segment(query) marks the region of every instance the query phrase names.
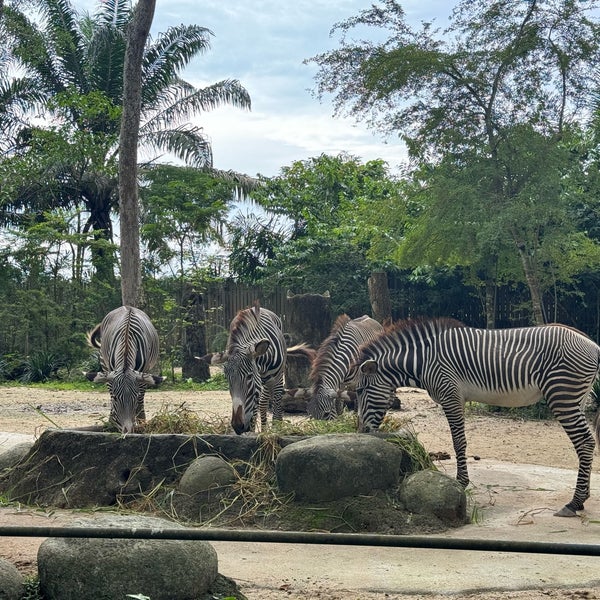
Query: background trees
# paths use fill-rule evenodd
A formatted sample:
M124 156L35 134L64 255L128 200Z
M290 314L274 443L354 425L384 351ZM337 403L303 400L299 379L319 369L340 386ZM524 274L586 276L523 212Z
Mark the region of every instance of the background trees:
M32 21L16 2L6 6L2 25L5 38L11 49L13 64L26 74L13 82L12 107L29 108L31 113L17 116L6 110L3 117L9 121L15 134L9 157L17 163L44 164L34 181L16 181L2 202L9 213L34 212L40 219L46 209L67 208L77 211L85 219L80 233L92 236L91 250L94 275L103 282L114 285L114 256L112 219L117 209L117 155L121 116L126 31L133 14L129 0L110 0L100 3L93 17L79 15L68 0L37 0L35 4L41 12L41 21ZM142 67L140 145L147 152L165 152L195 167L213 167L210 143L199 127L190 125L187 121L192 114L226 104L249 109L250 97L237 80L221 81L202 89L196 89L178 75L191 59L209 48L211 31L198 25L182 25L168 29L144 49ZM41 129L26 118L35 110L40 111L59 126ZM12 162L4 160L4 174L11 175ZM63 143L57 149L56 137Z
M596 3L547 0L488 2L459 1L450 26L442 33L425 23L417 32L406 25L401 4L386 0L335 26L342 35L339 49L312 58L320 68L316 78L318 94L333 94L338 112L368 119L373 126L401 136L407 144L426 190L431 183L438 192L451 182L447 198L419 191L424 201L423 219L430 222L412 230L411 243L421 247L429 243L418 232L431 234L437 223L446 236L459 233L454 253L443 242L429 258L444 262L443 252L452 262L473 265L487 289L488 325L493 325L493 294L499 270L506 270L512 255L519 259L521 278L528 286L534 322L546 321L542 300L549 269L556 275L561 266L552 262L548 246L569 246L573 241L561 207L564 179L575 166L569 161L574 132L585 121L581 110L589 101L600 50L599 28L589 13ZM348 34L360 25L382 29L389 37L382 42L349 40ZM466 257L460 249L466 243L471 250ZM457 189L466 192L464 202L457 195ZM410 254L409 247L402 251L406 259Z
M330 292L333 315L344 311L354 317L384 306L377 318L428 315L454 316L476 326L512 326L559 320L600 338L598 123L598 65L600 36L595 2L560 0L459 1L447 30L408 27L400 3L382 0L333 28L340 36L339 48L310 59L318 66L316 95L333 95L338 114L348 114L407 142L409 160L398 173L379 160L365 162L349 154L307 156L282 167L278 176L255 181L242 175L214 171L209 141L187 121L193 113L225 103L248 109L250 98L238 81L226 80L198 91L179 76L191 58L208 49L211 32L199 26L178 26L146 44L142 58L140 149L149 160L162 151L164 160L139 165L142 276L149 309L162 333L170 364L193 363L195 337L189 323L202 321L202 298L223 283L218 293L251 283L253 295ZM133 16L128 1L106 0L93 16L79 15L66 0L38 0L40 20L30 20L22 2L8 2L0 24L9 43L0 61L0 123L6 132L0 143L0 351L10 369L35 348L76 362L84 346L83 333L119 302L120 271L116 267L121 251L112 232L118 221L118 138L122 117L125 34ZM221 333L229 324L217 322L218 304L206 318ZM370 290L389 291L388 305L369 297ZM32 120L33 111L52 120ZM164 164L175 156L183 166ZM231 211L241 201L242 211Z

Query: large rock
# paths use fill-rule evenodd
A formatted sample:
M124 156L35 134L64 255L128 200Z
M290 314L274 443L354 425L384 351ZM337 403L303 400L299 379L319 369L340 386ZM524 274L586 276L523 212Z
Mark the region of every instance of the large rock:
M403 453L400 447L377 437L365 434L331 434L312 437L289 445L282 449L276 460L276 472L278 487L284 493L294 493L295 499L310 502L330 501L344 497L368 493L376 489L386 489L398 485Z
M461 524L467 522L466 509L467 502L465 490L457 480L438 471L430 470L416 471L404 479L400 487L399 494L400 500L408 511L420 514L432 514L445 523L453 525Z
M217 491L230 485L236 481L237 477L235 469L226 461L222 458L217 456L204 456L196 459L191 463L184 473L179 484L179 491L185 494L194 495L204 492Z
M14 501L30 504L63 508L78 508L100 506L115 506L118 502L130 500L149 493L158 486L175 484L192 461L205 454L218 454L239 464L247 463L258 449L258 442L256 436L212 435L132 434L125 436L112 433L66 430L48 430L43 432L25 459L9 471L0 474L0 491Z
M0 453L0 473L6 469L12 469L24 459L29 453L34 443L33 441L25 441L16 444Z
M4 559L0 558L0 600L19 600L22 598L24 591L24 581L23 577L16 567L11 563Z
M38 570L41 590L46 600L113 600L124 598L129 594L142 594L154 600L192 600L205 593L216 579L218 572L218 561L216 552L208 542L200 541L91 538L57 538L45 539L38 551ZM126 515L106 515L95 518L79 519L70 525L81 527L95 527L180 528L178 524L160 518Z

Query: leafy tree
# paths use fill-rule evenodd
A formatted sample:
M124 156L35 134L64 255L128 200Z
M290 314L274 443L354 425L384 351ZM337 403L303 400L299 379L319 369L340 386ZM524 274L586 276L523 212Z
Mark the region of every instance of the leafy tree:
M600 26L589 16L596 2L561 0L502 1L494 2L463 0L455 7L450 27L441 32L428 22L415 31L406 24L401 6L393 0L383 0L333 28L342 34L339 48L312 58L319 68L316 78L318 95L333 94L337 114L349 114L389 133L399 134L407 144L412 159L420 165L419 175L428 174L421 183L450 180L467 194L463 201L448 187L446 196L462 206L447 208L451 202L440 195L425 202L422 214L428 223L413 229L412 240L418 236L419 228L431 236L435 223L442 227L435 232L439 239L452 233L453 244L439 244L429 259L444 260L441 249L455 261L464 260L465 249L471 247L473 263L490 291L496 280L498 257L509 252L519 260L521 276L529 286L534 322L542 322L543 266L548 253L543 247L564 244L572 232L559 236L562 224L557 222L555 211L547 212L560 199L561 181L572 167L564 151L574 124L581 120L581 109L588 101L596 63L600 57ZM348 34L360 25L384 30L390 36L382 42L350 40ZM455 227L446 225L445 215L463 212ZM475 235L472 227L461 227L459 223L473 223L491 235ZM430 244L422 236L420 248ZM485 215L496 217L486 222Z
M369 311L366 283L372 268L383 266L375 260L370 260L371 244L381 243L374 225L367 233L362 229L359 214L379 209L380 203L389 201L400 207L398 196L397 184L389 175L383 161L373 161L363 164L355 157L344 155L335 156L321 155L283 168L279 176L266 181L251 194L252 199L270 214L287 219L287 232L274 230L271 220L255 222L242 229L239 222L234 235L238 249L233 255L232 269L239 275L252 273L253 281L269 282L284 286L295 292L330 293L336 310L358 316ZM240 240L245 240L240 251Z
M96 239L112 240L111 215L117 208L116 158L123 100L123 73L127 31L133 11L128 0L107 0L100 4L94 16L80 16L67 0L35 0L41 19L31 20L16 1L5 5L2 26L3 37L11 51L12 63L24 76L12 79L13 93L11 106L28 107L32 115L40 112L61 125L64 138L78 150L83 139L95 147L93 162L80 153L52 155L42 139L35 135L36 128L7 111L1 116L19 131L21 153L51 154L55 160L46 177L20 190L5 207L15 212L69 205L83 208L88 216L83 231L93 231ZM142 64L141 113L139 144L148 152L170 153L190 166L212 168L211 146L201 128L185 122L193 115L226 103L248 109L251 101L245 89L235 80L221 81L199 90L178 76L189 61L209 48L211 32L205 27L180 25L161 34L144 48ZM96 245L94 265L98 277L104 280L112 279L112 256L102 256ZM240 186L249 182L233 176ZM48 195L47 188L51 186L55 193Z
M156 165L143 171L142 202L142 223L141 237L149 252L147 263L153 273L168 269L182 281L189 278L190 273L202 268L205 264L205 246L213 242L222 243L224 226L229 208L230 201L234 194L234 187L232 183L193 168L168 165Z

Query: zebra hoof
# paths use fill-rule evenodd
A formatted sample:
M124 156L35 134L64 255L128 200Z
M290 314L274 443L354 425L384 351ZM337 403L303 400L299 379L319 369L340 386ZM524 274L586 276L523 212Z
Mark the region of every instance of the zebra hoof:
M576 511L573 510L567 506L564 506L563 508L558 511L554 513L554 516L563 517L576 517L577 515Z

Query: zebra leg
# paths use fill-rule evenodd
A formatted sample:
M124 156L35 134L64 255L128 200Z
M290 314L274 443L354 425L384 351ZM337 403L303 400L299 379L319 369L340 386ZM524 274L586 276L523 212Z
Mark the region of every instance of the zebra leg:
M592 463L595 446L594 437L583 414L578 407L576 414L559 412L550 405L553 413L567 434L573 445L577 454L579 463L575 492L572 500L561 509L555 513L555 516L571 517L576 516L576 512L584 509L584 503L590 495L590 482Z
M457 480L465 489L469 483L469 478L467 466L466 453L467 442L465 433L464 404L461 400L445 399L441 404L448 422L450 430L457 462Z
M270 396L270 392L267 385L263 385L262 389L259 396L258 407L258 411L260 416L261 430L262 432L266 431L267 425L267 414Z
M136 419L139 421L145 421L146 419L144 402L145 396L145 390L142 390L141 394L138 397L136 412Z
M273 421L281 421L283 417L282 397L284 392L283 377L282 377L274 383L271 394L272 401Z

